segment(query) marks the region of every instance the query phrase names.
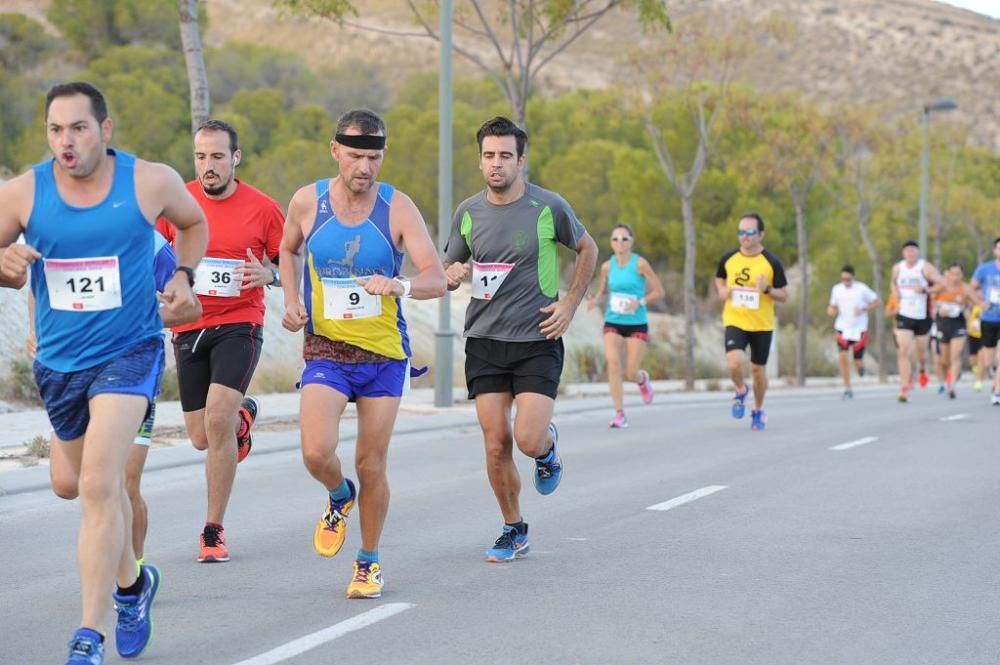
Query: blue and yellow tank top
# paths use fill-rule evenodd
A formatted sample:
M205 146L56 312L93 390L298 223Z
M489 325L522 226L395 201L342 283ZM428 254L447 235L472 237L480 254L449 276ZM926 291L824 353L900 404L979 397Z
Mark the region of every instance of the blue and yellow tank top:
M610 267L608 275L608 297L605 316L606 322L621 325L641 325L647 323L647 310L645 305L640 305L633 313L620 312L621 304L631 298L640 299L644 297L646 288L645 278L641 274L638 267L639 255L633 253L628 263L624 266L619 266L616 257L612 256L609 263Z
M35 187L32 211L24 233L26 242L37 249L43 257L31 266L31 288L36 300L35 323L38 339L38 363L58 372L73 372L96 366L118 355L146 339L159 336L162 325L158 310L153 264L154 246L154 226L141 212L135 193L134 178L135 156L120 151L108 150L115 160L114 180L107 197L97 205L83 209L69 205L59 195L54 176L52 159L34 166Z
M317 210L313 226L306 240L304 299L309 318L306 330L311 333L349 344L392 359L405 359L411 356L406 324L399 299L391 296L381 296L381 312L374 316L344 320L325 318L324 281L354 279L378 274L390 277L398 277L404 256L394 245L389 223L390 206L394 190L391 184L379 183L375 205L366 220L355 226L345 225L336 218L329 197L329 179L316 182Z

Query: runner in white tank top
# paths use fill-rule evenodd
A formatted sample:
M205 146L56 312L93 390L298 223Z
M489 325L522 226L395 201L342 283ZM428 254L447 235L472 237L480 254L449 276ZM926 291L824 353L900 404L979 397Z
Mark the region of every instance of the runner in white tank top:
M928 337L933 321L929 309L929 296L942 288L943 280L935 266L921 258L919 246L915 241L909 240L902 247L903 260L893 266L891 282L892 293L899 303L895 332L898 356L898 366L901 390L898 398L900 402L907 402L912 384L912 354L915 346L919 365L919 382L922 388L929 382L925 369L928 346Z

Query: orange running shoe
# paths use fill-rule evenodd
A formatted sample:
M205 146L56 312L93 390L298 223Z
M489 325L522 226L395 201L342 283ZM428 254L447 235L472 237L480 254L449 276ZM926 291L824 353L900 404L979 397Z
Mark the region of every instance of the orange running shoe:
M200 551L197 561L203 563L227 562L230 559L228 550L225 543L224 528L220 525L214 524L206 524L200 538Z
M379 563L375 562L354 561L354 577L347 589L347 597L352 599L373 598L381 597L384 584Z
M259 411L260 405L259 400L253 397L247 397L242 402L239 414L240 422L240 427L237 433L238 456L237 461L242 462L249 454L252 448L252 439L251 430Z
M326 511L317 524L314 531L314 549L320 556L333 557L338 553L343 545L346 538L346 518L354 503L357 495L354 483L349 479L345 479L350 491L349 498L341 502L335 502L329 498Z

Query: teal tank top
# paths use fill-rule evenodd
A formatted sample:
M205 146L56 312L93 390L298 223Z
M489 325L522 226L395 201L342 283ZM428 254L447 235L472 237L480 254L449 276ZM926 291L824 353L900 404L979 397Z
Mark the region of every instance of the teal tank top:
M620 311L621 303L627 302L628 298L641 298L645 295L646 283L638 268L639 255L633 253L628 263L623 267L618 265L617 257L612 256L608 276L608 298L605 317L606 322L621 325L641 325L647 323L647 310L645 305L640 305L633 313L627 313Z

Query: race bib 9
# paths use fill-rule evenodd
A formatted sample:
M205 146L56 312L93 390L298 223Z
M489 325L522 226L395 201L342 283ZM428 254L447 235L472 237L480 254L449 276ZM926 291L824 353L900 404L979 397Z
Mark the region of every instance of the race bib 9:
M353 278L322 278L324 305L324 318L331 320L352 320L368 318L380 315L382 311L382 297L370 294Z
M199 295L223 297L238 297L240 292L240 282L234 273L235 268L244 264L243 260L204 257L196 269L194 292Z
M50 307L56 310L81 312L110 310L121 307L122 299L118 256L75 259L44 259L43 267L48 292Z
M612 313L623 314L631 313L629 309L633 301L637 300L633 295L625 293L610 293L609 303Z
M731 294L731 302L733 307L743 309L758 310L760 306L760 292L756 289L737 287L733 287Z
M494 298L498 290L508 275L514 268L516 264L502 263L483 263L473 262L472 279L472 298L484 300L489 300Z

